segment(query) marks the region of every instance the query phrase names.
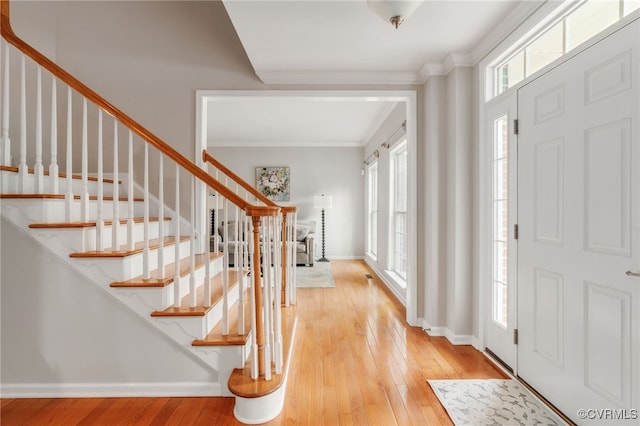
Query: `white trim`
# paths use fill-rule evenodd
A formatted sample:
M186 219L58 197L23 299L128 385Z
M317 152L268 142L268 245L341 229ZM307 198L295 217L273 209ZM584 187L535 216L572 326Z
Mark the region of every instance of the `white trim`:
M280 139L276 140L264 140L264 139L258 142L254 141L245 141L237 140L217 142L213 144L208 145L208 147L257 147L264 148L265 146L272 147L339 147L343 148L356 147L363 147L362 141L340 142L336 142L335 140L322 142L312 142L284 141Z
M427 81L430 77L435 76L443 76L447 74L445 67L442 63L425 63L419 72L420 79L423 83Z
M422 320L422 327L425 332L431 337L446 337L449 342L454 345L472 345L478 350L477 340L474 336L470 335L457 335L452 332L449 328L445 327L437 327L429 325L425 320Z
M413 72L389 71L372 71L368 72L346 71L280 71L256 70L257 77L265 84L352 84L356 85L369 84L419 84L423 81L419 73Z
M194 148L199 152L206 143L207 137L205 108L203 107L206 102L223 102L241 97L247 99L261 99L267 97L276 97L300 99L321 102L349 101L358 100L369 102L381 101L390 102L406 102L406 133L408 156L408 243L407 256L409 260L407 268L407 287L406 296L401 298L406 307L407 322L411 325L417 325L417 261L417 193L418 189L417 174L417 134L418 118L417 95L415 90L196 90L196 124L197 134ZM201 235L206 235L206 231L202 229L197 229Z
M445 58L443 62L443 66L446 74L450 73L454 68L461 67L470 67L474 65L474 63L470 55L466 53L460 53L450 52Z
M30 383L26 384L14 383L1 383L0 392L3 398L54 398L69 397L73 398L94 397L179 397L202 396L219 396L223 395L221 387L218 383L209 382L203 383L179 382L137 383L127 382L123 383Z
M377 276L385 285L392 293L402 304L407 310L407 315L408 317L407 298L404 289L402 289L396 284L393 281L386 272L379 269L374 262L369 262L371 261L367 258L364 259L367 264L374 272ZM419 325L416 317L416 323L410 325Z
M557 0L547 0L544 2L526 1L520 2L510 14L496 26L494 30L484 36L480 42L470 51L470 58L474 64L482 60L495 49L495 47L500 45L515 32L519 31L520 27L537 13L539 9L550 6L547 3L557 6L558 4Z

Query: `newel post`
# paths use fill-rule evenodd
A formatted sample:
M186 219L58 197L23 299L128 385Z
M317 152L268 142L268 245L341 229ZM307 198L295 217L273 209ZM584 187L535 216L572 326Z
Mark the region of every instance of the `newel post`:
M246 215L251 216L253 227L253 256L251 268L251 273L253 277L253 286L255 321L255 328L253 331L255 338L255 344L253 356L257 357L258 375L264 377L266 369L272 367L265 365L265 342L266 334L264 322L268 307L264 307L261 268L261 260L263 248L260 241L262 217L271 216L277 216L280 210L278 207L252 206L245 209Z

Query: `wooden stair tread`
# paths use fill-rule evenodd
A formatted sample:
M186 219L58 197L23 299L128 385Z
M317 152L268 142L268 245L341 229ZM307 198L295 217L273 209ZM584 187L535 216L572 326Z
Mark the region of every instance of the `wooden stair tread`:
M124 288L163 287L173 282L175 273L175 262L165 266L165 278L159 278L159 268L151 272L151 278L145 280L142 275L126 281L114 282L110 284L111 287ZM191 266L189 257L180 260L180 277L186 276L190 272ZM206 256L205 254L195 255L196 269L203 267L205 263ZM224 255L222 254L223 253L209 253L210 262Z
M19 173L19 168L15 166L0 165L0 171L5 171ZM81 180L83 176L76 174L72 174L72 179ZM108 183L113 184L115 180L111 179L107 179L103 178L102 181L104 183ZM68 174L59 171L58 176L60 178L66 178ZM88 176L88 180L97 182L99 178L92 176ZM34 169L32 168L28 168L28 174L35 174ZM42 175L48 176L50 175L49 170L44 170ZM118 184L122 183L119 179Z
M65 194L56 194L44 193L40 194L34 193L29 193L17 194L12 193L8 194L0 194L0 198L13 199L60 199L65 200ZM111 196L103 196L103 201L112 201L115 199ZM125 197L119 197L117 201L123 202L127 202L129 198ZM89 200L95 201L99 198L94 195L90 195ZM142 198L134 198L133 201L136 202L142 202L145 200ZM82 196L78 195L74 195L74 200L80 200Z
M204 306L204 286L202 285L197 288L196 295L196 306L191 307L189 303L190 298L187 294L182 298L179 307L172 306L161 311L154 311L150 316L155 317L182 316L204 316L208 312L222 299L223 293L222 283L224 271L211 278L211 284L212 288L211 295L210 306ZM229 270L228 283L229 281L229 291L233 290L238 284L238 273L234 270ZM244 271L244 276L248 273Z
M64 222L42 223L34 223L29 225L30 228L35 228L39 229L46 228L88 228L97 226L97 221L90 221L86 222ZM144 223L144 218L140 217L133 218L134 223ZM155 217L150 217L148 222L159 222L161 218ZM104 226L111 226L113 222L112 220L104 220ZM128 224L128 219L120 219L118 224ZM169 217L165 217L163 221L169 221L172 219Z
M238 317L237 302L230 308L229 323L229 332L226 336L222 332L222 322L220 322L202 339L197 339L192 342L192 346L244 346L249 338L251 330L251 307L250 303L251 297L251 288L244 290L243 299L245 307L244 312L244 332L238 335Z
M121 246L122 250L111 250L97 251L77 252L71 253L69 257L78 258L89 258L104 257L108 258L119 257L124 257L140 253L144 250L144 241L136 242L134 250L130 250L124 245ZM159 239L153 239L148 242L151 250L157 249L160 245ZM171 245L175 243L175 238L171 236L164 238L162 245L165 246ZM191 238L187 236L182 236L179 241L187 241Z
M234 395L246 398L255 398L264 396L274 392L282 386L287 375L287 370L291 361L293 341L297 322L296 311L296 306L281 307L282 319L283 359L283 374L276 374L273 367L271 380L267 381L262 376L255 380L251 378L250 358L245 364L244 368L237 368L232 371L228 381L228 388Z

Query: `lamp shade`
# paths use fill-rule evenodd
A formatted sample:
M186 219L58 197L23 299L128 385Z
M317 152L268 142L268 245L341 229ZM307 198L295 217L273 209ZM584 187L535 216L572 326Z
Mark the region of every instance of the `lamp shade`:
M396 27L406 19L422 4L423 0L367 0L367 3L370 10L382 18L386 22L392 22Z
M325 209L332 208L332 197L330 196L325 196L324 194L320 196L314 196L314 208L319 209Z

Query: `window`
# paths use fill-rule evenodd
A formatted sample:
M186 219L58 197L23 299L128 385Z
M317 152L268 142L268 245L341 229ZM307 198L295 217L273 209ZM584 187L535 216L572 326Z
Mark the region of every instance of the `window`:
M523 43L518 43L521 47L517 49L504 60L489 67L493 70L486 75L493 75L494 84L494 96L498 95L515 85L610 26L634 11L640 9L640 0L585 0L577 7L570 9L556 22Z
M508 116L505 115L494 121L493 140L493 250L493 273L492 318L496 323L505 328L507 327L508 265L508 186L509 180L508 169Z
M367 251L373 258L377 257L378 213L378 166L377 162L369 166L367 170L368 172L368 228Z
M408 172L407 165L407 145L405 140L400 143L391 152L391 173L392 203L392 239L391 239L393 246L391 252L391 257L390 262L392 271L404 281L407 277L407 176Z

